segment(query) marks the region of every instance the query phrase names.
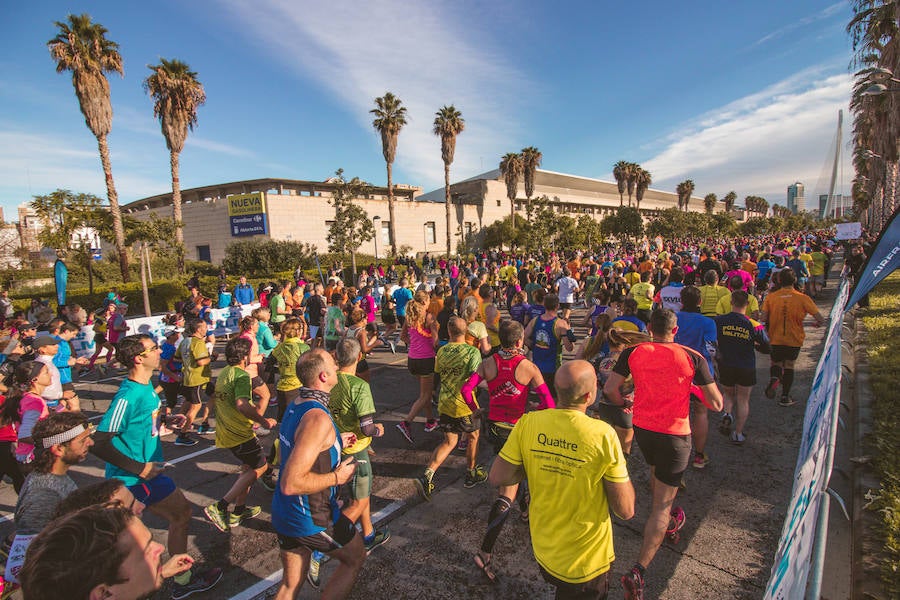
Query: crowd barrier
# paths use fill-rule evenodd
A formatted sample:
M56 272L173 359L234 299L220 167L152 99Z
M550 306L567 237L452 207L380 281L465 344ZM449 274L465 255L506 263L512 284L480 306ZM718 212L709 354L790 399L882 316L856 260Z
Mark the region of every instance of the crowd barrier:
M210 316L212 323L208 332L216 336L226 336L237 332L240 320L251 313L255 308L260 307L259 302L247 305L240 305L219 309L211 309ZM146 317L126 318L128 335L141 333L150 335L159 342L163 341L165 330L170 327L165 322L165 314ZM84 325L71 342L77 357L91 357L95 350L93 325Z

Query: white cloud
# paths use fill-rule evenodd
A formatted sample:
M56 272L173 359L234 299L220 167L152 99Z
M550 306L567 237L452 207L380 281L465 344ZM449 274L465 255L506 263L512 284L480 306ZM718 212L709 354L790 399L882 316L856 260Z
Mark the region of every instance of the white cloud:
M356 116L360 127L371 131L373 150L380 151L380 140L372 128L370 111L374 98L390 91L402 99L408 110L409 123L400 134L396 163L410 180L428 187L442 182L443 166L440 157L440 140L431 133L434 112L445 104L454 104L463 114L468 126L459 139L453 168L456 173L477 172L481 167L480 156L500 156L511 139L516 139L517 127L509 116L521 90L532 88L522 75L484 44L490 36L469 22L464 24L441 3L411 3L400 0L381 0L329 3L300 3L289 0L262 0L249 4L235 0L225 0L243 29L265 41L261 49L302 76L313 76Z
M788 24L764 36L750 46L755 47L782 37L795 30L825 19L844 11L848 8L847 2L841 1L831 5L818 12Z
M698 196L713 192L720 196L733 188L741 199L748 194L769 196L770 202L785 203L786 187L795 181L804 181L809 195L817 191L827 164L830 172L829 151L836 130L838 109L844 109L844 143L850 128L847 108L852 82L850 74L827 74L822 68L811 68L697 118L677 128L677 133L666 136L664 149L643 164L654 176L654 188L671 189L680 179L691 178L696 182ZM849 155L844 151L845 183L852 178Z

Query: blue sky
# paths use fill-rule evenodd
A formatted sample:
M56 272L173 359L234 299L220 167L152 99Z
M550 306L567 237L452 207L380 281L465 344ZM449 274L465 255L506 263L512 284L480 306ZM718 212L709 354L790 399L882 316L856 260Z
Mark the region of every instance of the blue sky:
M0 43L0 200L6 220L15 220L15 206L59 187L106 197L96 142L83 122L68 74L57 74L45 45L57 32L52 22L83 11L105 26L123 54L126 77L110 76L114 119L109 141L113 171L121 203L171 191L168 153L142 82L160 57L183 59L198 73L209 97L181 156L182 188L263 177L324 180L340 167L349 175L384 185L385 173L379 138L370 123L373 98L391 90L408 106L410 123L400 134L394 181L433 190L444 183L439 141L430 131L436 109L454 103L466 120L450 175L454 182L497 167L501 155L533 144L543 152L545 169L610 180L612 164L621 159L639 162L653 174L653 188L672 190L681 179L693 178L698 195L736 190L740 199L752 193L784 205L787 185L798 179L806 184L808 199L820 185L839 110L846 107L850 91L850 44L844 28L851 15L850 3L811 0L734 2L512 2L368 0L324 3L286 0L212 0L139 2L66 2L46 0L6 11ZM842 171L848 189L852 172L848 158Z

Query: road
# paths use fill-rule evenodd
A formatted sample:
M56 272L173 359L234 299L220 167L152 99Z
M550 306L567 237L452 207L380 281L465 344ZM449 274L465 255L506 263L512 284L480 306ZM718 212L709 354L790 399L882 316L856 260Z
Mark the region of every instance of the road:
M456 451L438 472L433 502L420 501L411 480L420 474L441 434L423 432L421 422L414 426L415 443L410 446L394 427L416 398L418 385L406 369L406 354L377 351L370 356L373 392L380 422L385 423L386 435L375 442L372 508L381 525L389 527L393 538L370 555L351 597L356 598L552 598L552 588L541 579L530 550L529 532L515 508L494 550L499 582L491 585L473 565L472 556L479 545L495 492L486 485L463 489L464 457ZM768 378L768 358L758 358L758 385L754 391L744 447L733 446L717 432L718 416L710 416L709 465L703 470L690 469L678 501L688 517L678 545L664 544L646 575L646 597L673 599L724 598L747 599L762 598L789 499L806 398L825 328L809 328L806 344L799 359L793 393L798 403L786 409L763 397L762 390ZM228 534L219 532L203 517L202 508L220 497L233 482L238 464L227 450L216 449L211 434L194 447L175 447L173 435L164 438L165 459L177 465L170 473L194 506L188 550L201 562L226 567L225 579L213 591L193 596L199 600L264 598L278 577L279 561L269 517L270 494L257 484L247 502L264 506L263 515ZM628 463L637 494L636 516L629 522L614 520L616 560L610 598L623 597L617 577L635 561L648 508L648 470L638 450ZM104 412L121 378L89 378L77 384L85 412L96 422ZM16 497L10 485L0 485L0 533L6 535L13 529L10 516ZM79 486L103 478L102 463L93 457L71 469ZM164 522L145 512L145 520L158 541L165 543ZM827 315L834 290L831 286L818 302L822 313ZM316 598L320 594L306 586L300 598ZM482 447L480 458L486 465L491 461L490 451ZM323 578L327 578L333 566L323 565ZM579 324L585 310L580 309L573 320ZM586 332L583 327L575 327L580 339ZM156 597L168 598L165 587ZM274 437L262 438L267 448Z

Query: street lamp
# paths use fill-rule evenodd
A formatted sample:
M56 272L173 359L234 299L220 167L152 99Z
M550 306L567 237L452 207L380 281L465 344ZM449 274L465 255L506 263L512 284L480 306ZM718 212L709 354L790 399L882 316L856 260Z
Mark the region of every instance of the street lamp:
M900 88L889 88L886 83L900 83L900 79L894 78L892 70L882 67L875 67L870 70L868 76L868 81L870 85L860 94L863 96L878 96L887 93L893 93L900 92Z
M376 215L372 217L373 227L375 230L374 242L375 244L375 259L377 264L378 259L378 255L377 240L379 232L378 227L375 222L380 221L381 217Z
M900 88L889 88L885 85L881 83L873 83L866 88L861 94L863 96L879 96L886 93L895 93L900 92Z

